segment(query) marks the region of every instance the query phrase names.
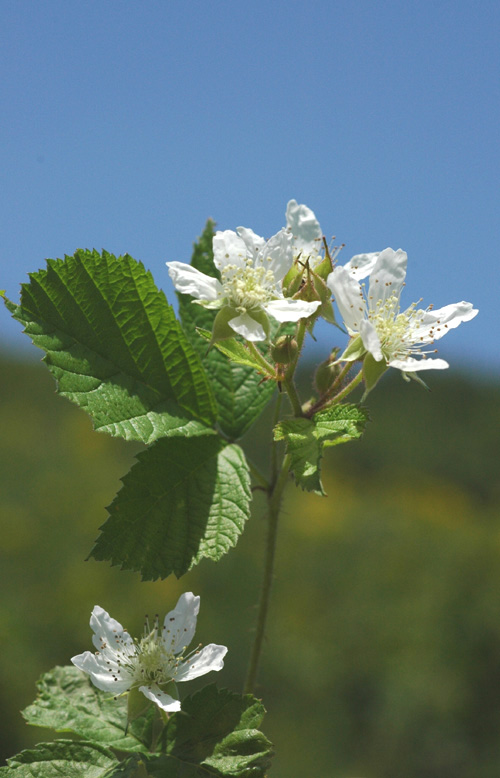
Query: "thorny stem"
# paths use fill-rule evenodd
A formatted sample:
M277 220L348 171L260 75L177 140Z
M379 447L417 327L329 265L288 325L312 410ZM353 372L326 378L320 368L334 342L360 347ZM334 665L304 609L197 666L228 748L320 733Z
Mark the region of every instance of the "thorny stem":
M363 371L364 370L360 369L356 376L339 392L332 398L332 402L338 403L346 396L356 388L363 379Z
M255 685L264 640L273 579L278 525L279 517L283 495L288 479L290 467L290 456L286 454L279 469L278 461L277 444L274 440L272 444L271 467L271 479L267 494L267 517L268 521L265 559L262 585L258 611L256 628L247 677L244 688L244 693L252 693ZM303 318L299 323L296 336L297 344L297 353L288 367L284 376L283 382L296 417L303 417L304 413L294 381L294 374L303 345L307 327L307 322ZM279 395L276 403L273 427L278 423L281 409L282 395Z
M254 640L247 677L244 688L244 693L252 693L255 685L265 632L274 572L274 567L277 533L279 516L283 494L288 479L290 463L288 454L284 459L278 477L268 492L268 532L267 537L265 565Z

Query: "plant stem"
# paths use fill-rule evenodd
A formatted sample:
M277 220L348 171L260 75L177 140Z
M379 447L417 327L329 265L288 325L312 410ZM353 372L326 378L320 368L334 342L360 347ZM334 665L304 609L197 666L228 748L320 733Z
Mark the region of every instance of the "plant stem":
M338 403L346 396L356 388L363 379L363 371L364 370L360 369L357 375L339 392L332 398L332 402Z
M244 693L252 693L255 685L265 632L273 579L278 522L283 494L288 479L290 462L288 454L284 459L278 476L268 493L268 527L265 564L254 640L247 677L244 688Z

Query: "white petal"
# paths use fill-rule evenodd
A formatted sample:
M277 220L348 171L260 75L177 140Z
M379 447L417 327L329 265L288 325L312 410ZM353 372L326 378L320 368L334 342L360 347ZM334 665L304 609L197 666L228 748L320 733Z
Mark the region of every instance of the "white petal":
M311 256L317 256L321 250L323 234L319 223L313 211L304 204L299 205L295 199L289 201L286 211L287 226L291 231L294 237L295 254L301 252L304 257Z
M166 262L169 273L176 290L184 294L188 294L198 299L212 301L216 300L222 293L222 286L218 280L205 274L188 264L179 262Z
M264 238L259 236L249 228L242 227L238 227L236 231L246 245L248 255L255 258L260 250L263 248L266 242Z
M147 698L153 702L160 708L166 712L172 712L179 711L181 707L180 701L175 699L161 690L156 684L147 687L145 686L140 686L139 689Z
M398 298L402 288L406 277L407 255L403 250L399 249L395 252L392 248L387 248L379 254L372 272L370 276L370 280L368 296L368 303L370 310L376 310L378 303L383 303L390 296L395 293Z
M364 300L361 287L357 280L342 266L338 266L328 275L327 284L334 296L337 305L349 333L352 334L359 332L361 323L366 316L366 304Z
M92 640L95 647L98 651L104 651L108 648L113 652L122 652L126 654L134 653L134 644L133 640L127 631L101 607L96 605L92 612L90 620L90 625L94 633Z
M224 665L223 659L228 650L227 647L214 644L209 644L195 654L185 662L180 665L174 679L176 682L187 681L212 671L219 671Z
M289 270L293 263L293 247L292 243L293 239L290 232L283 228L279 232L269 239L258 255L256 265L264 266L266 270L271 270L277 283L281 281Z
M367 320L362 320L360 327L360 332L363 343L367 351L371 353L374 358L377 362L383 359L380 340L378 335L374 327L371 322Z
M366 253L353 256L343 267L350 273L352 277L359 281L367 277L372 271L376 263L376 261L379 256L380 252L376 252L372 253Z
M450 330L455 328L463 322L473 319L477 314L479 310L473 308L473 304L463 301L458 303L448 305L436 310L425 311L420 326L414 332L418 337L419 342L426 343L432 342L441 338Z
M253 258L253 254L248 251L245 241L233 231L229 230L216 232L213 241L214 263L218 270L221 270L228 265L234 265L239 268L246 268L246 260L248 257Z
M265 311L279 322L296 322L303 318L307 318L313 314L322 303L319 301L308 302L296 299L286 298L269 301L262 306Z
M247 313L246 313L228 321L229 326L237 333L247 340L255 342L266 340L266 334L261 324L254 319Z
M199 612L200 602L200 596L194 596L192 592L188 592L181 595L174 609L165 616L162 636L167 652L177 654L190 643L194 635L196 628L197 616Z
M115 664L114 667L109 666L101 654L97 656L88 651L79 655L72 657L71 662L82 671L90 675L92 682L95 686L103 691L110 692L114 695L118 695L128 690L132 682L131 677Z
M445 360L441 359L426 358L424 359L416 359L412 357L402 360L394 359L388 361L389 366L400 370L404 372L413 372L430 369L444 369L449 367L449 365Z

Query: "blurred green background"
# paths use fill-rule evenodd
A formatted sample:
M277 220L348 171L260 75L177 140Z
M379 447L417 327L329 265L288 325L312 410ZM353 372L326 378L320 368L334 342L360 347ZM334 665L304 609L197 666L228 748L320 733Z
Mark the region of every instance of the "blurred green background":
M290 483L282 517L272 609L258 691L269 711L263 729L274 742L278 753L271 774L277 778L498 778L500 771L500 485L498 474L499 382L450 372L432 375L431 395L415 384L407 385L397 375L385 377L369 399L372 421L362 441L328 450L324 460L326 499L304 493ZM57 395L47 370L37 363L16 361L4 355L0 360L1 597L0 746L2 759L45 738L46 732L26 727L18 711L33 700L38 675L91 646L88 622L93 605L99 603L133 633L140 634L144 613L166 612L182 591L192 590L203 598L197 634L199 641L225 643L230 649L223 672L213 678L223 687L242 689L260 582L265 526L261 496L256 496L254 515L237 547L216 565L206 561L180 580L141 584L139 576L85 559L137 448L93 431L85 414ZM247 440L255 459L266 458L267 442L255 430Z

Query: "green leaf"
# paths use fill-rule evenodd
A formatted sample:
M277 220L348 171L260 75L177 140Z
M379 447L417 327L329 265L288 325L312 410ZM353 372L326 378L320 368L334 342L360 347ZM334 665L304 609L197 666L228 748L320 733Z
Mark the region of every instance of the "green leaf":
M127 717L127 699L123 696L116 699L93 686L89 677L73 666L55 668L41 677L37 684L38 695L35 701L23 711L24 718L31 725L49 728L57 732L72 732L86 740L125 752L143 751L151 743L151 715L131 722L126 735L125 732Z
M46 354L44 360L57 381L57 391L86 410L93 420L95 428L113 435L149 443L163 436L205 434L216 418L215 400L199 357L185 336L163 293L157 289L151 275L141 264L127 255L117 258L106 252L80 250L62 260L47 260L47 269L31 274L29 284L23 284L20 304L6 303L13 316L25 325L25 331Z
M8 767L0 767L0 776L7 778L110 778L124 773L115 772L115 768L119 768L119 763L113 753L97 744L60 740L55 742L38 744L34 749L26 750L8 760Z
M242 342L238 341L234 338L229 338L223 341L217 341L214 345L221 353L228 357L234 363L241 365L250 367L258 371L265 376L274 378L275 373L267 368L264 360L259 360ZM211 332L202 328L198 328L198 334L207 341L211 341Z
M125 569L140 571L144 580L154 580L159 577L164 578L173 572L178 578L205 557L216 561L236 543L249 516L250 491L248 467L242 449L236 445L225 445L217 435L199 438L162 439L137 456L138 461L123 479L123 486L108 509L110 515L91 554L96 560L109 560Z
M338 404L315 415L312 419L302 418L285 419L276 426L274 432L274 440L286 440L286 448L291 460L290 468L297 484L305 490L315 492L321 495L325 494L321 480L320 466L324 446L331 446L360 437L369 418L367 410L355 404Z
M259 729L265 713L262 703L250 695L242 696L225 689L219 690L213 683L183 700L181 712L171 715L156 748L164 755L152 755L149 750L152 738L151 721L156 711L152 704L148 715L130 724L127 736L125 732L127 713L123 698L116 699L94 687L89 678L74 667L59 667L43 676L39 683L39 697L23 713L29 723L84 737L88 742L58 741L54 744L42 744L33 752L24 752L10 761L11 767L20 764L36 765L36 772L6 772L14 778L57 775L56 768L65 776L82 776L80 761L93 776L91 767L95 760L97 768L96 776L109 774L98 770L110 769L109 775L137 778L148 775L160 778L232 776L239 778L257 778L264 776L272 755L272 746ZM113 759L111 748L122 754L133 754L131 758L119 764ZM83 746L82 752L71 748L69 744Z
M258 729L265 713L262 703L250 695L242 696L225 689L219 690L212 684L182 702L182 712L173 715L168 722L164 745L168 757L174 757L182 763L199 765L199 776L233 776L239 778L257 778L264 775L269 766L272 753L272 745ZM160 776L161 772L150 774Z
M223 433L232 440L240 438L258 417L269 401L275 390L275 383L270 381L262 381L262 375L256 372L252 363L244 362L239 364L229 361L225 355L215 348L207 350L207 344L196 330L200 328L211 333L213 324L217 311L209 310L193 302L191 296L178 293L180 318L185 332L191 343L199 355L211 381L218 409L218 422ZM218 272L213 263L212 241L214 233L214 224L210 220L194 248L191 264L202 272L214 277L218 277Z

